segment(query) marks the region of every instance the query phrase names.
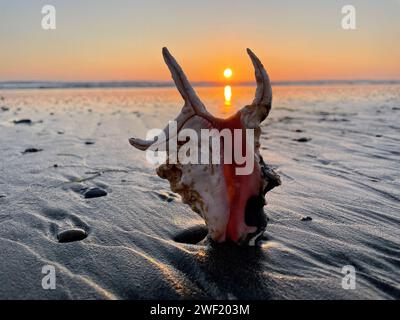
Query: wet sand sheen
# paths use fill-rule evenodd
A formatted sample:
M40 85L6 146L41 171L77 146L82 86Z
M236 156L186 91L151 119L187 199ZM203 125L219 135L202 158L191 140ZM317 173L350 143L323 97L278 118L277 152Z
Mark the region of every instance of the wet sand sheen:
M399 298L400 234L400 178L398 168L399 154L400 86L274 87L274 107L263 127L262 156L282 175L282 186L268 194L266 211L270 219L265 238L260 248L239 248L230 244L213 245L204 240L203 222L169 190L167 183L156 176L153 167L147 163L143 154L131 148L127 139L133 135L145 136L148 129L164 126L173 114L177 114L182 104L178 93L173 89L3 90L0 114L2 164L0 168L0 274L0 298L93 298L112 299L239 298L262 299L297 298ZM232 88L231 106L224 105L223 88L198 88L199 94L212 113L225 117L251 101L253 88ZM46 264L56 265L58 289L49 292L41 288L42 268ZM341 268L352 264L357 270L357 290L343 290Z

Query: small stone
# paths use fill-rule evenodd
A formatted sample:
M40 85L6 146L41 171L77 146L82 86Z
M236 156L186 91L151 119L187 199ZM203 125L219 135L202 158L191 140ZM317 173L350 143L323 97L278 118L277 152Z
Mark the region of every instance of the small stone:
M86 231L82 229L78 228L71 228L73 229L64 230L60 232L57 234L57 238L60 243L64 243L78 241L85 239L87 236L88 235Z
M22 152L23 154L30 153L34 153L43 151L43 149L32 148L28 148L23 152Z
M190 227L189 229L181 231L180 233L175 236L174 236L173 240L179 243L192 244L197 244L203 240L207 235L208 234L208 230L206 226L204 225L198 225L196 226Z
M308 221L312 221L312 218L308 216L304 216L306 217L302 217L301 220L302 221L307 222Z
M90 198L94 198L106 196L107 194L107 192L99 188L92 188L85 192L84 197L88 199Z
M311 141L311 138L301 137L303 138L295 139L293 140L299 142L303 143Z
M162 200L165 201L169 198L168 197L167 195L162 193L158 193L158 197Z
M6 106L2 106L1 109L3 111L9 111L9 108Z
M64 131L57 131L57 134L62 135L60 134L64 134Z
M174 199L167 194L163 192L156 192L156 193L160 200L168 202L172 202Z
M300 133L304 132L302 131L304 130L298 129L296 130L295 131L295 132Z
M53 166L54 168L58 168L58 164L54 164Z
M383 136L379 134L376 135L377 138L381 138Z
M19 120L15 120L13 121L15 125L16 124L32 124L32 120L30 119L23 119Z
M86 141L85 144L88 145L93 145L96 143L92 141Z

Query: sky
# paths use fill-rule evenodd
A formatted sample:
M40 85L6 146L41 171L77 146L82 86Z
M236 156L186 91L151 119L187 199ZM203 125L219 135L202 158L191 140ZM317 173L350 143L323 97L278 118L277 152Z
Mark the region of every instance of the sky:
M343 79L400 79L400 0L240 0L141 0L67 0L0 0L0 81L34 80L57 81L170 81L170 75L161 55L161 48L166 45L184 69L189 79L193 81L222 81L224 68L230 67L233 71L232 81L252 81L253 69L245 50L248 46L259 56L273 81L289 81ZM356 8L356 30L344 30L341 26L342 15L341 8L349 3ZM56 30L42 30L42 6L50 4L56 8Z

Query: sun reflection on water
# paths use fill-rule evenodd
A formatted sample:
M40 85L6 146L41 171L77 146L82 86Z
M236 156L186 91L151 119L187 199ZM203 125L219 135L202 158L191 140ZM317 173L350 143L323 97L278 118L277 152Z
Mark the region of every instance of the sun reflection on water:
M232 89L231 86L228 85L224 87L224 92L225 104L226 106L230 106L231 104L232 93Z

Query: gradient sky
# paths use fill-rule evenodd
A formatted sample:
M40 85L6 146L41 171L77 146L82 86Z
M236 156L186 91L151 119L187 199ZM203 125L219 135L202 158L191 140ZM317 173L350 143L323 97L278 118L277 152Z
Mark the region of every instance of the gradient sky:
M260 57L273 80L362 79L400 79L400 0L332 0L328 1L314 0L196 0L151 0L141 1L115 0L111 1L95 0L0 0L0 81L23 80L101 81L106 80L170 80L170 75L162 59L161 48L167 46L183 67L191 81L220 81L225 67L232 67L235 81L253 80L253 70L244 48L249 47ZM341 28L341 7L346 4L355 5L357 12L357 31L346 31ZM41 7L46 4L55 5L57 12L57 29L53 31L41 30Z

